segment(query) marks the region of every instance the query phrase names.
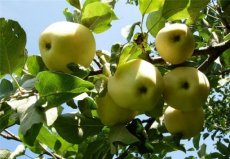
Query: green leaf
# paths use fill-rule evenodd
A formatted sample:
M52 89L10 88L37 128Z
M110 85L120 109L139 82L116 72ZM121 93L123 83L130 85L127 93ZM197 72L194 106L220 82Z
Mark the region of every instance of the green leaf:
M74 73L72 74L78 77L83 78L83 79L89 75L90 71L90 69L86 68L85 67L78 64L72 63L68 64L67 66L71 71L72 72Z
M162 9L162 16L166 19L170 18L172 16L180 11L181 11L186 7L189 2L189 0L184 0L176 1L176 5L175 6L175 1L169 0L165 0L164 5Z
M198 152L198 156L201 158L206 156L206 151L207 145L206 144L202 144L199 151Z
M54 133L43 126L40 131L37 137L37 141L38 141L42 144L46 145L52 150L58 153L59 154L63 155L69 151L77 151L78 147L79 146L70 143L66 141L59 136L55 133ZM50 140L47 140L48 139Z
M63 103L68 101L74 97L82 93L87 92L91 89L94 89L94 85L93 84L78 77L67 74L55 72L44 71L39 73L36 78L35 87L39 93L41 97L45 99L51 106L59 105Z
M111 27L111 23L112 21L117 19L117 18L112 8L108 4L100 2L92 2L94 3L87 4L82 12L81 23L86 26L94 32L96 33L100 33L105 31L109 29Z
M221 142L217 142L216 147L217 145L217 150L222 154L228 155L226 154L230 155L229 149L226 145Z
M173 15L170 16L169 20L173 20L171 21L183 19L188 19L188 22L186 23L194 23L196 19L200 16L201 12L202 9L206 7L210 0L201 0L203 1L197 0L189 0L189 1L186 7L182 10ZM185 0L182 6L182 8L183 8L186 2Z
M197 151L198 150L199 150L200 137L202 136L198 135L194 137L193 140L193 145Z
M111 144L113 144L115 142L120 142L126 145L132 144L139 141L139 139L128 131L126 127L123 126L125 125L119 125L112 127L110 131L109 139Z
M166 20L162 15L162 11L160 10L158 11L156 11L149 14L146 21L146 25L148 29L153 37L156 37L157 34L161 28L163 28L166 22Z
M68 3L80 10L81 8L80 1L78 0L66 0Z
M11 155L11 151L10 151L6 149L0 149L0 159L9 159L10 155Z
M224 51L224 53L220 56L220 60L222 64L225 68L230 68L230 49L226 49L228 50Z
M140 48L134 43L128 43L128 44L124 46L121 52L121 55L120 56L118 65L119 65L123 64L132 59L136 59L142 52L141 48Z
M92 117L92 112L93 108L95 110L97 106L96 105L95 101L90 97L87 97L83 99L78 101L78 104L80 112L84 115L88 117Z
M162 6L165 0L140 0L139 3L139 9L142 15L150 13L154 11L158 11Z
M1 132L5 129L13 125L17 122L17 117L16 112L12 109L11 108L7 103L4 103L0 104L0 132Z
M33 147L35 150L40 152L41 150L42 152L40 145L39 147L39 143L36 142L36 139L42 126L42 123L37 123L39 124L33 124L23 135L23 130L24 132L23 127L22 129L20 125L19 132L19 136L20 138L23 142L24 143L31 147Z
M78 113L74 114L66 113L68 114L64 114L58 117L54 124L54 126L57 131L59 135L67 141L71 143L78 144L80 143L89 136L94 135L101 131L101 130L103 126L98 119L89 118L79 114Z
M2 79L0 85L0 99L1 99L9 97L13 91L14 90L13 85L10 81L6 79Z
M220 3L223 11L227 14L225 15L229 15L230 9L230 1L228 0L219 0Z
M3 18L0 18L0 60L1 58L0 65L0 76L7 74L20 73L25 63L26 59L25 47L26 43L26 34L25 32L18 23L18 22L12 20L8 20L8 21Z
M31 129L31 128L34 124L38 124L42 122L42 117L40 113L36 104L34 104L38 101L38 97L36 96L30 96L30 97L22 99L16 100L18 99L13 99L6 103L10 105L12 109L16 110L19 116L20 120L20 130L23 136L24 135Z
M132 38L134 33L135 27L140 25L140 22L137 22L131 25L125 26L127 27L122 28L122 35L126 38L128 42L130 42Z
M30 74L35 76L40 72L46 70L47 70L47 69L41 57L42 56L31 55L33 56L29 56L27 59L25 67L26 71Z

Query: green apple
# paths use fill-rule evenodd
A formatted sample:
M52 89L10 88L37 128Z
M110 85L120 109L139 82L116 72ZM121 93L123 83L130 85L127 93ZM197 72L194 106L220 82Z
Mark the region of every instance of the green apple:
M167 25L159 31L156 37L155 42L156 48L161 57L166 61L172 64L179 64L184 62L192 56L195 46L195 42L193 34L189 28L184 24L174 23L176 24L171 24Z
M204 122L204 113L202 107L199 108L189 112L185 112L174 108L169 106L168 106L165 111L163 117L164 121L163 119L166 129L172 134L181 134L182 136L182 138L188 138L193 137L197 135L202 131Z
M71 22L64 21L60 21L52 24L47 27L41 34L39 40L39 47L42 58L47 68L51 70L67 72L72 72L68 69L67 65L71 63L79 64L85 67L89 67L95 55L96 50L96 46L94 37L91 31L86 27L80 24Z
M121 107L128 109L140 111L144 111L153 110L161 96L163 91L163 79L158 69L150 63L144 60L140 59L135 59L129 61L126 63L119 65L114 75L114 76L109 77L108 82L108 91L114 101Z
M127 123L132 120L136 116L137 112L132 110L125 109L117 105L112 99L108 93L106 93L106 95L102 97L98 97L96 100L97 106L97 111L98 115L101 120L101 122L105 125L109 126L113 126L119 124L123 124Z
M198 108L203 106L205 103L207 99L208 93L209 95L210 86L209 82L205 74L198 70L198 69L191 67L178 67L165 74L163 78L165 87L163 94L166 103L171 106L177 109L179 109L185 111L190 111Z

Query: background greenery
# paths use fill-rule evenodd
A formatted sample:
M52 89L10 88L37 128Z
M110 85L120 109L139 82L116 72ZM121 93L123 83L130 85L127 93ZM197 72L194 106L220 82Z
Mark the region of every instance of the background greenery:
M26 33L17 21L3 18L0 19L0 75L1 79L0 88L0 127L1 137L8 139L13 139L22 143L12 152L6 149L0 149L0 158L12 158L25 155L25 150L29 149L41 158L45 155L54 158L85 158L89 159L114 158L125 159L134 158L170 158L167 154L173 151L191 152L200 158L229 158L230 152L229 130L230 126L230 110L229 106L230 96L230 48L230 2L226 0L201 0L161 0L157 1L149 0L130 0L126 3L139 7L140 21L134 21L132 25L124 28L122 32L127 42L115 43L109 47L110 51L104 51L103 48L98 48L94 63L90 69L76 69L74 76L61 73L48 71L44 65L40 56L30 54L26 49ZM177 135L173 136L168 133L159 119L148 114L142 115L126 125L120 125L110 128L102 125L96 114L96 105L94 99L104 89L104 79L107 75L106 65L110 64L110 70L114 73L117 63L126 61L133 58L142 58L157 66L162 74L175 67L164 62L157 54L154 44L154 38L158 31L168 22L176 22L185 23L191 27L196 39L196 48L192 58L183 65L196 67L207 75L212 89L205 107L205 121L204 130L200 135L188 140L183 140ZM88 0L81 3L77 0L69 0L65 3L70 3L75 10L62 9L66 20L81 23L88 27L96 34L105 32L114 26L110 23L115 20L119 21L114 10L118 1ZM207 154L207 143L203 142L206 138L213 140L215 151ZM19 124L18 134L9 133L8 128ZM193 155L186 158L195 158ZM71 85L65 81L71 81ZM188 146L188 142L193 143Z

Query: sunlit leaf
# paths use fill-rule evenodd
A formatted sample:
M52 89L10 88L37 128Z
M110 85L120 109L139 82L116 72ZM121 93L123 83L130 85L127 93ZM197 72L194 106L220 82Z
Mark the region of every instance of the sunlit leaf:
M8 74L19 73L22 69L25 63L26 59L25 47L26 43L26 34L25 32L19 24L18 22L12 20L8 20L8 21L3 18L0 18L0 60L0 76L3 75Z
M142 14L142 15L150 13L154 11L157 11L162 7L165 0L140 0L139 3L139 9Z
M78 77L66 74L54 72L45 71L39 73L36 78L35 86L39 93L41 97L45 99L48 103L49 104L55 106L55 105L59 105L63 103L68 101L74 97L82 93L87 92L91 89L94 89L94 85L93 84Z
M42 56L31 55L33 56L29 56L27 59L25 67L26 71L30 74L35 76L40 72L46 70L47 70L47 69L41 57Z
M105 31L109 29L111 27L111 23L112 21L117 19L117 18L114 12L111 7L107 4L100 2L95 2L87 5L85 7L82 14L81 23L86 26L94 32L96 33L100 33Z

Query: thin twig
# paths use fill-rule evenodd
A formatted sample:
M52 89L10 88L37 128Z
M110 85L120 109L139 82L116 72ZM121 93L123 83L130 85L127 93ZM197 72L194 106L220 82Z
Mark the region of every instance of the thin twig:
M4 137L6 139L13 140L21 142L20 138L9 131L5 129L6 130L3 130L6 134L1 133L0 136Z

